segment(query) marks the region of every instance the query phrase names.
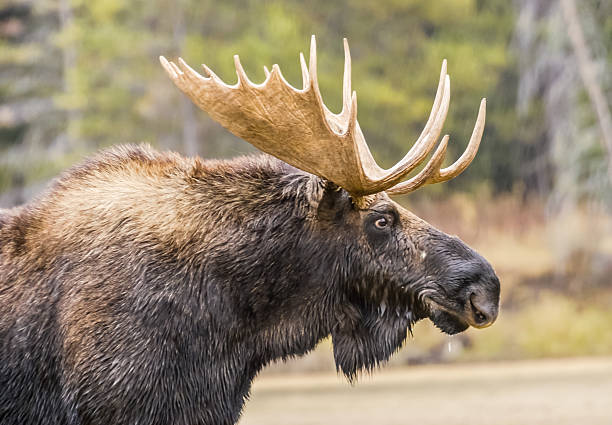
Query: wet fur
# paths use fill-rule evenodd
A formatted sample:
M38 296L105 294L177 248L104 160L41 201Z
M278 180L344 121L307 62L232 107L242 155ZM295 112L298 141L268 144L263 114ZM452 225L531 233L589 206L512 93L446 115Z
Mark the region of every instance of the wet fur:
M403 290L422 281L426 264L417 260L433 229L415 217L396 216L398 229L410 227L411 237L397 237L364 230L364 223L382 212L356 210L346 192L267 156L244 157L230 161L203 161L141 147L121 147L104 152L63 174L43 196L26 206L0 212L0 423L4 425L49 424L232 424L237 421L253 377L270 361L306 354L324 337L332 335L336 365L349 378L386 360L404 342L407 330L416 318L415 292ZM382 314L379 305L384 298L390 307ZM447 287L443 298L456 295Z

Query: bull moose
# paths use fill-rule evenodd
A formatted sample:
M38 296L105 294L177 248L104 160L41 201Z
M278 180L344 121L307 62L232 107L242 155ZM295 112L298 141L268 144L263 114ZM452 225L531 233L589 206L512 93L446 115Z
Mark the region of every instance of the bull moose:
M445 333L454 334L471 327L489 326L498 316L499 281L489 263L456 237L446 235L392 201L390 196L411 192L426 184L447 181L462 172L475 156L484 129L485 103L483 99L471 139L463 155L451 166L441 169L449 137L445 135L424 168L410 178L406 177L433 151L449 108L450 82L444 61L431 114L419 138L400 163L385 171L372 158L358 123L356 94L351 91L351 61L346 39L342 111L335 115L323 103L317 82L315 41L312 37L309 65L300 54L304 88L292 88L275 64L262 84L251 83L235 55L238 83L226 86L207 66L203 77L179 59L178 64L159 58L173 82L201 108L230 131L267 153L228 160L206 160L159 152L145 146L119 147L100 153L62 174L43 195L26 205L0 212L0 424L226 425L237 421L255 375L272 360L304 355L331 334L336 368L350 379L383 363L401 346L415 321L428 318Z

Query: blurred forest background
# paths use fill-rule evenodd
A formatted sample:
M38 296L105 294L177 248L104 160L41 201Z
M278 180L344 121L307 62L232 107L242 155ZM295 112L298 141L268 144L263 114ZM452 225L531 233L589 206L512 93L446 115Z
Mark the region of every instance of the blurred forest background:
M419 324L412 339L392 363L612 354L612 121L610 113L612 86L612 2L608 0L355 0L265 1L243 0L0 0L0 208L21 204L41 192L55 175L92 152L114 144L146 142L157 147L205 157L229 157L255 150L213 122L174 87L157 62L159 55L184 57L191 64L205 62L228 82L235 82L232 55L238 53L252 81L264 80L263 65L279 64L289 82L301 85L298 52L307 51L311 33L317 35L321 91L330 109L340 110L343 55L341 37L349 37L353 62L353 85L359 96L359 122L380 164L391 166L409 149L425 122L433 101L442 58L448 58L453 93L445 131L451 135L450 159L462 153L472 129L481 96L488 99L487 122L481 151L466 173L447 184L430 186L400 201L442 230L459 235L492 262L502 280L502 312L496 325L484 331L469 331L453 338L450 351L447 338L425 323ZM327 341L311 356L276 368L318 369L333 368Z

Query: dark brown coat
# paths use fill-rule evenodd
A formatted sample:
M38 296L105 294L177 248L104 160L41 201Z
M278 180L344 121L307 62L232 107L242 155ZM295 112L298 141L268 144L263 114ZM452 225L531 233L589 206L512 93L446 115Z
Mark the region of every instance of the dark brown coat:
M471 324L487 324L496 316L500 284L488 263L457 239L443 234L380 194L367 211L355 208L345 191L265 155L225 161L190 160L171 153L158 153L146 147L124 147L107 151L66 172L45 194L28 205L10 210L0 210L0 425L51 424L232 424L236 422L253 378L270 361L304 354L331 333L337 366L349 378L386 360L403 343L408 329L417 320L428 316L444 331L455 334Z

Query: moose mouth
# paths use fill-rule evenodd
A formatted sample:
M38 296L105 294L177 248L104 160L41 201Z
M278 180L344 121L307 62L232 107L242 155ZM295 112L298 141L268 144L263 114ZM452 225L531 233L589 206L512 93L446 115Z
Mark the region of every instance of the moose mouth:
M449 335L453 335L464 331L469 328L470 325L466 319L462 317L463 312L455 311L451 308L444 306L428 297L426 297L419 304L415 310L415 317L416 321L427 318L439 329L443 332Z
M449 335L453 335L465 331L470 325L465 321L456 315L443 310L433 310L428 316L435 326L443 332Z
M435 326L443 332L447 334L452 335L465 331L471 325L469 317L465 317L465 312L443 304L442 302L435 300L430 296L418 297L414 298L409 296L396 298L394 302L387 298L381 302L378 311L379 317L406 317L410 323L409 328L415 323L426 318L430 319ZM406 306L411 306L407 311Z
M451 297L447 294L440 293L433 288L426 287L411 291L409 285L401 285L396 287L388 286L381 292L376 293L378 300L374 302L378 307L378 314L382 320L397 317L400 322L395 321L396 325L406 319L408 328L412 330L412 325L421 320L427 318L439 329L446 334L453 335L464 331L471 326L480 329L490 326L497 318L499 296L494 293L492 295L476 287L469 290L466 295L460 295L456 297Z

